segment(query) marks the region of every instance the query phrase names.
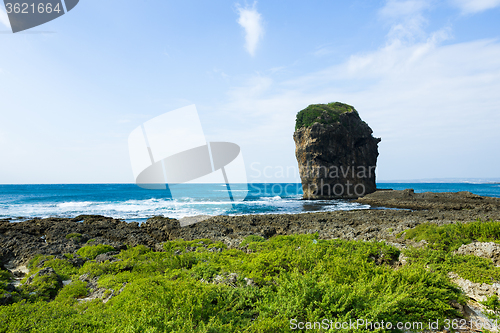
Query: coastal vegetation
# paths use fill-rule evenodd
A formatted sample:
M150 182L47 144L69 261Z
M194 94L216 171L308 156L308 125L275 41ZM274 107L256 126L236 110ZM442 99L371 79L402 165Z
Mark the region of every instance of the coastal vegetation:
M23 282L17 302L0 308L0 332L32 331L37 332L161 332L165 331L186 332L286 332L290 330L290 320L320 321L326 318L333 321L344 321L350 318L366 318L372 320L414 321L457 316L457 311L448 304L453 300L462 300L459 292L442 274L427 271L423 266L413 265L397 269L393 268L400 251L382 242L367 242L318 239L317 235L278 236L265 240L249 236L243 249L226 249L222 243L214 243L207 239L192 241L177 240L164 243L164 252L153 252L145 246L130 248L116 255L116 261L97 262L89 259L80 269L73 266L67 260L40 255L30 262L30 273ZM87 281L98 277L96 288L104 288L111 294L118 294L105 303L100 299L81 301L88 294ZM104 250L101 245L82 247L79 252L87 258ZM40 276L39 273L50 267L55 273ZM59 282L64 279L72 279L71 283L64 286Z
M425 223L418 226L405 232L404 237L408 239L413 239L419 241L423 240L427 242L427 246L423 248L411 248L405 252L411 262L428 267L433 270L446 274L450 272L454 272L463 278L476 283L486 283L490 284L494 282L500 281L500 268L496 267L491 259L468 255L458 254L455 252L460 246L468 244L475 241L482 242L491 242L500 243L500 222L496 221L481 221L479 220L474 222L447 224L439 226L432 223Z
M38 255L28 265L30 272L13 291L8 284L12 277L6 270L0 271L0 293L12 295L7 304L0 306L0 332L290 332L293 323L302 322L336 324L360 318L373 322L423 322L458 318L462 315L452 304L465 304L465 296L450 280L448 273L452 271L474 282L500 281L500 270L488 259L454 253L460 246L477 240L499 241L500 222L478 222L444 225L422 224L399 235L402 239L426 241L428 246L401 250L384 242L372 241L322 240L317 233L266 238L252 235L245 238L238 248L229 248L223 243L205 239L186 241L179 239L166 242L156 251L141 245L117 252L112 246L92 243L62 257ZM498 299L490 298L484 303L497 311L500 306ZM360 327L338 331L370 331ZM408 262L403 265L399 260L401 253ZM324 324L315 331L326 331Z
M303 127L307 127L312 126L316 122L323 124L332 124L338 121L340 114L348 112L357 112L353 106L346 104L338 102L332 102L334 103L322 104L313 104L300 111L296 116L296 120L295 131Z
M433 223L423 223L412 229L405 231L404 234L406 239L414 239L418 241L424 240L428 243L430 248L439 250L452 251L458 249L461 245L468 244L474 241L485 242L495 242L500 243L500 224L496 221L484 221L478 220L474 222L464 223L459 222L452 224L446 224L439 226Z

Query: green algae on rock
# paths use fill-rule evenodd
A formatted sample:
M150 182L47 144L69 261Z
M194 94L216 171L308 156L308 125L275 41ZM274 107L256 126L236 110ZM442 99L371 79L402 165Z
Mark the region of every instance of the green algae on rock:
M353 106L346 104L338 102L332 102L334 103L322 104L314 104L310 105L304 109L299 112L296 117L296 122L295 131L303 127L310 127L316 122L323 124L331 124L339 121L339 115L348 112L357 112Z

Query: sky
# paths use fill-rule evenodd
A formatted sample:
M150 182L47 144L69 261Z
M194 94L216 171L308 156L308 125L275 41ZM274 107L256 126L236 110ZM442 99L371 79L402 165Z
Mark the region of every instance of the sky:
M295 115L310 104L338 101L353 105L380 139L376 179L385 181L436 178L500 178L500 0L312 1L281 0L249 2L221 1L174 1L82 0L72 11L52 21L24 32L12 34L4 6L0 3L0 184L91 183L134 183L128 148L128 135L143 123L166 112L192 104L196 105L207 141L226 141L238 144L245 162L248 180L252 182L298 182L299 178L293 138Z

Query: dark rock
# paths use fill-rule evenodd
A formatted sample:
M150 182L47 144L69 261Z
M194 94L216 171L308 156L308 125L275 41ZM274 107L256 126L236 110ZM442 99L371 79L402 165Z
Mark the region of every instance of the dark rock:
M13 298L12 294L8 293L2 293L4 294L0 294L0 305L7 305L12 303L13 302Z
M28 286L33 283L33 281L37 278L35 277L51 276L56 278L62 288L62 281L55 271L52 267L45 267L36 273L28 277L24 285Z
M296 157L298 162L303 191L303 199L309 199L356 198L376 191L375 170L378 154L378 144L381 139L373 137L371 128L360 118L357 112L353 107L340 103L311 105L297 114L297 128L293 136L296 147ZM313 125L305 126L298 122L308 115L318 118L310 121Z
M96 256L95 261L98 263L102 263L108 261L112 262L117 261L119 261L120 260L116 258L113 256L119 254L119 252L117 251L110 251L112 252L103 253Z
M181 227L179 221L175 219L172 219L160 216L156 216L149 219L141 225L141 229L145 230L149 235L157 241L161 242L175 239L179 237L179 231Z
M83 258L79 258L79 257L77 258L69 259L68 261L75 267L80 267L84 265L85 261Z
M422 210L469 210L473 209L485 211L495 211L500 210L500 198L483 197L467 192L445 193L423 192L425 193L414 193L414 189L407 189L402 191L378 191L358 199L357 202L373 206Z
M97 283L99 278L98 276L92 277L87 273L85 273L78 278L80 281L88 283L87 284L87 288L91 290L97 289Z
M38 272L38 276L45 276L47 275L56 274L55 270L51 267L47 267L42 269Z
M11 250L0 246L0 269L5 269L5 267L4 265L8 263L13 257L14 256Z

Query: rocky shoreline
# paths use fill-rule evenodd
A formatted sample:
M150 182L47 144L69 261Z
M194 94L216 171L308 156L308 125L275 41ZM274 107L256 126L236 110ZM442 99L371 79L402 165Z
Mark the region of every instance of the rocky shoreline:
M236 248L251 253L241 242L248 236L253 235L269 238L276 235L310 234L317 233L320 239L335 239L373 241L383 241L399 249L414 247L423 249L427 244L425 240L418 242L401 236L402 233L423 223L430 222L441 225L459 222L490 221L500 221L500 198L483 197L466 192L450 193L416 193L410 189L402 191L383 190L360 198L357 202L371 205L372 209L296 214L217 216L183 227L183 221L161 217L150 218L144 223L130 223L104 216L84 215L73 218L54 218L36 219L20 222L0 219L0 267L10 271L15 279L7 287L6 292L15 290L27 274L31 274L24 283L29 290L31 280L56 276L60 286L72 282L61 280L52 267L44 267L44 259L37 264L39 271L29 272L26 264L37 255L49 255L64 262L72 267L81 268L89 258L80 256L78 250L93 245L105 246L107 253L98 254L94 260L96 264L116 262L115 256L128 247L143 245L154 251L165 252L166 241L182 238L186 241L201 239L209 239L214 242L223 242L227 248ZM452 303L453 307L459 310L466 319L486 325L492 324L482 303L491 295L500 295L500 285L474 282L463 278L453 272L449 272L449 277L467 296L467 303ZM500 264L500 246L494 242L482 243L474 241L459 248L457 254L486 258L496 265ZM112 297L118 295L125 288L126 282L116 290L108 290L97 286L98 276L91 277L84 274L77 279L86 283L88 289L87 296L79 301L102 299L104 304ZM395 270L406 264L408 258L402 252L391 264ZM10 304L13 297L9 292L0 297L0 305ZM209 251L224 251L222 247L212 247ZM461 332L472 332L474 327L469 327ZM196 248L185 248L188 253Z
M277 235L285 235L311 233L318 233L321 239L372 240L383 240L404 248L410 241L395 237L400 233L425 222L440 224L474 221L478 219L487 220L500 220L500 198L480 197L469 192L447 193L413 193L413 189L402 191L378 191L357 200L357 202L381 208L346 211L322 212L295 214L248 215L236 216L216 216L198 223L182 227L178 220L161 217L153 217L143 224L126 222L108 217L91 215L84 215L73 218L56 218L34 219L22 222L12 222L8 220L0 220L0 265L11 270L24 265L37 254L50 255L61 257L66 253L74 253L91 239L93 244L104 244L113 246L117 250L124 249L128 246L144 245L154 250L166 241L180 238L187 240L206 238L223 242L229 247L237 247L245 236L256 235L268 238Z

